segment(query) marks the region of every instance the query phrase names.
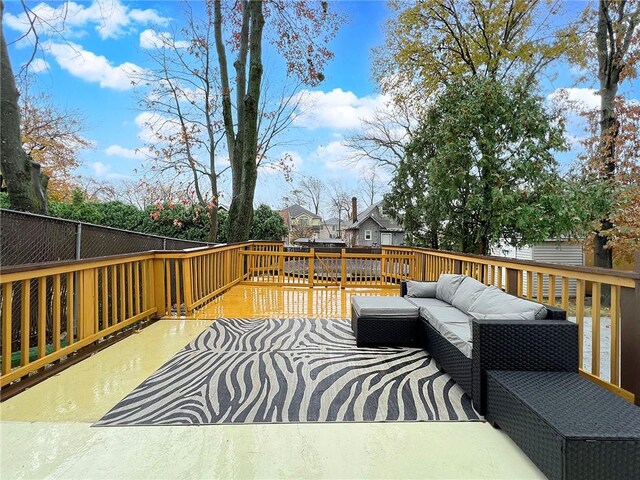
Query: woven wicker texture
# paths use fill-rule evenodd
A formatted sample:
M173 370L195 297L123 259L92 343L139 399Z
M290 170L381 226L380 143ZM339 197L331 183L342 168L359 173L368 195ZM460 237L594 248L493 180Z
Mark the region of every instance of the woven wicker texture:
M578 372L578 326L571 322L559 320L512 321L504 320L473 320L473 393L474 407L483 415L486 410L486 392L483 387L486 383L486 371L491 370Z
M352 306L351 326L356 337L357 346L404 346L413 347L418 346L418 342L417 319L358 317Z
M452 344L425 320L419 318L421 344L434 358L440 367L456 381L468 395L472 395L472 361L463 355L461 351Z
M578 374L566 372L535 372L493 371L488 374L487 419L501 427L544 473L553 479L640 479L640 409L592 383Z

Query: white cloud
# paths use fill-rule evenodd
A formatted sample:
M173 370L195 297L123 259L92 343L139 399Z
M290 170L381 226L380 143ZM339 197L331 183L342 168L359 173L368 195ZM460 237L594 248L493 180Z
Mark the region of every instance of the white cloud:
M130 149L123 147L119 145L111 145L105 149L105 153L109 156L114 156L137 160L142 160L146 158L146 153L144 149Z
M93 171L94 176L103 178L116 179L123 179L130 178L130 176L125 174L115 173L111 171L111 167L101 162L94 162L89 165Z
M90 5L81 4L70 1L62 3L55 8L43 2L33 7L31 17L35 17L36 28L40 36L49 36L62 33L69 38L80 34L73 30L89 25L94 25L97 32L102 39L117 38L131 31L138 24L149 25L147 24L168 25L169 19L161 16L155 9L131 9L119 0L94 0ZM17 15L9 13L4 15L5 24L10 28L23 34L28 32L30 27L29 17L24 12Z
M299 95L303 96L303 111L294 121L295 125L313 129L321 128L340 129L352 129L360 127L362 119L370 119L376 110L384 108L389 100L382 95L358 97L352 92L337 88L329 92L303 90Z
M28 66L30 72L36 74L49 70L50 66L44 59L39 58L35 58L30 62L29 67Z
M597 90L589 88L562 88L556 90L550 94L549 94L547 98L552 101L557 100L565 100L573 103L577 103L584 107L591 109L597 109L600 105L600 98Z
M132 89L132 76L143 72L142 68L128 61L117 66L112 66L106 57L98 55L86 50L81 46L73 43L61 44L52 43L49 48L52 54L60 66L74 76L93 83L99 83L100 87L121 90Z
M144 142L150 144L158 144L163 143L167 137L174 136L180 131L180 127L176 121L172 119L153 112L142 112L136 116L135 121L140 130L137 137Z
M158 32L152 29L147 29L140 33L140 47L144 49L151 49L171 45L177 48L188 48L190 44L186 41L174 41L170 33L166 32Z
M329 143L325 146L321 145L317 147L311 156L322 163L325 169L332 171L343 171L348 174L354 174L353 169L348 167L348 161L353 154L352 150L340 141L334 141Z

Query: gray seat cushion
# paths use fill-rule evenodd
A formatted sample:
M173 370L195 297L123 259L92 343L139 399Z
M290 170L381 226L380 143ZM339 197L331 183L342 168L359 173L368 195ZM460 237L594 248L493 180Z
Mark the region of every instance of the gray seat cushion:
M533 312L536 319L545 319L548 311L544 305L517 297L508 294L493 286L489 286L483 291L469 308L468 311L483 314L515 314L520 313Z
M456 291L452 300L452 305L464 312L468 314L470 307L487 287L482 283L470 277L466 277Z
M407 297L424 298L435 298L436 294L436 282L427 282L411 281L407 281Z
M353 296L351 300L353 308L359 317L394 318L401 318L416 319L419 315L419 308L400 296Z
M465 357L472 358L472 352L473 346L472 342L470 325L468 321L464 323L442 323L435 328L439 331L441 335L462 352Z
M439 325L446 323L469 323L470 319L469 315L450 305L444 306L424 306L420 308L420 315L424 318L433 326L437 329Z
M436 289L436 298L437 298L451 304L454 295L465 278L465 275L451 274L441 274L437 282Z
M439 307L449 307L450 305L443 301L435 298L415 298L405 297L405 299L419 308L432 306Z

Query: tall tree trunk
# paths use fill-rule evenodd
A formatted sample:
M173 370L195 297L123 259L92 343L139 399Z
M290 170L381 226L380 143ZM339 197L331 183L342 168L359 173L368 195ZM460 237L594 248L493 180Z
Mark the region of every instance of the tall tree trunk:
M249 42L249 72L246 93L242 101L242 107L239 111L238 128L238 137L236 141L236 147L241 143L241 151L237 148L235 153L241 155L241 179L239 192L234 194L229 214L230 223L229 234L229 242L248 241L253 219L253 203L257 178L257 154L259 105L261 90L261 82L263 69L262 60L262 35L264 22L262 2L252 1L244 5L248 10L250 19ZM239 59L236 63L236 71L241 72L237 65L243 58L247 58L246 51L243 57L242 46L239 55ZM244 79L237 83L244 85Z
M617 171L616 143L619 132L619 124L615 111L615 101L622 72L626 65L629 50L640 13L640 7L629 2L622 2L615 4L607 0L598 0L598 22L596 34L596 39L601 106L600 111L600 145L599 154L601 155L603 180L609 182L613 180ZM610 248L606 248L607 238L603 232L611 229L613 225L609 216L601 220L601 225L595 240L595 252L594 265L600 267L613 268L612 252ZM602 294L602 302L606 305L610 305L610 285L603 285ZM635 11L625 12L625 7L631 8L635 5Z
M615 101L622 73L629 60L627 56L634 37L634 33L640 18L640 6L634 2L622 2L616 3L609 0L598 0L598 21L596 35L596 39L600 93L600 152L602 163L602 173L605 181L612 181L615 175L617 167L616 158L616 143L619 132L619 124L615 111ZM611 249L606 248L607 238L602 232L610 229L614 226L608 217L601 220L601 226L595 240L595 265L600 267L609 268L613 266ZM603 290L603 298L607 303L610 294L608 284Z
M20 115L18 103L19 93L17 89L2 25L4 2L0 2L0 40L1 44L0 61L0 159L2 177L6 184L11 209L47 214L46 195L42 188L46 188L47 180L41 173L39 164L33 163L22 147L20 128Z

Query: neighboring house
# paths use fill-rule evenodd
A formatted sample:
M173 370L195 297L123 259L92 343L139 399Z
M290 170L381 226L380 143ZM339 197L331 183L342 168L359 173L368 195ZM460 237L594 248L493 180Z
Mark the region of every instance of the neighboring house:
M581 244L567 239L550 239L543 242L536 244L519 248L508 246L496 247L492 249L491 255L510 258L563 265L584 266L584 252ZM576 292L576 284L575 280L570 280L569 285L569 297L575 296ZM562 282L556 278L556 298L560 298L562 291ZM546 275L543 282L543 294L546 298L548 294L548 281ZM537 275L533 275L533 288L532 293L535 297L537 290ZM527 294L527 281L526 274L523 274L523 293Z
M293 205L280 211L280 214L284 220L287 229L289 233L287 239L289 244L298 237L318 237L322 227L322 218L319 216L299 205Z
M404 231L401 225L385 213L382 201L374 204L358 215L356 206L353 223L347 226L344 230L349 231L353 246L370 246L401 245L404 241Z
M337 217L333 217L323 222L321 230L318 237L320 239L339 239L343 237L342 232L346 229L344 228L348 226L349 222L345 220L341 220Z

